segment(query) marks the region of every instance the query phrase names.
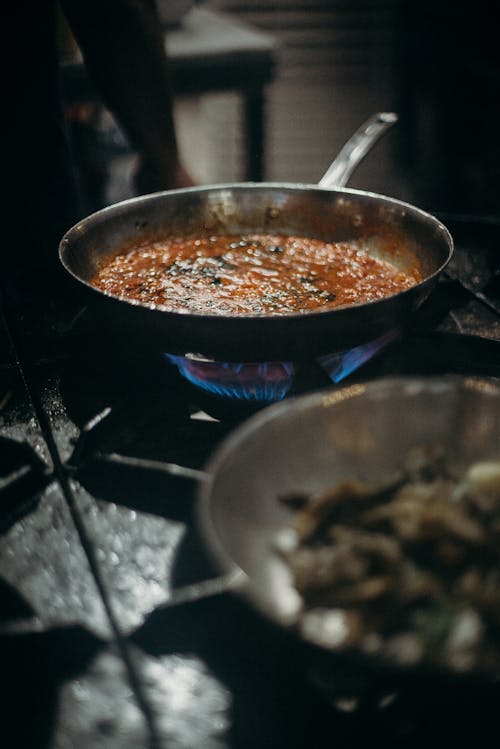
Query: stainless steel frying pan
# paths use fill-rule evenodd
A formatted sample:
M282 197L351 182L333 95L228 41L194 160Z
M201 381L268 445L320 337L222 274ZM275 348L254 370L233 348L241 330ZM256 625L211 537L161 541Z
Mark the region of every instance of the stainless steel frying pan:
M280 183L241 183L214 185L163 192L139 197L110 206L89 216L70 229L61 240L59 252L61 263L80 291L84 291L99 318L112 330L126 331L131 341L148 341L160 350L178 354L191 352L226 361L256 361L301 359L364 343L404 324L426 299L451 258L454 246L449 231L436 218L412 205L381 195L342 187L359 161L395 118L391 114L379 113L365 123L341 151L318 185ZM173 313L105 294L92 286L91 280L98 268L126 244L166 236L208 233L231 233L266 232L304 235L331 241L355 241L373 255L390 260L403 270L417 266L422 276L421 282L404 292L374 301L329 310L282 316L220 316Z

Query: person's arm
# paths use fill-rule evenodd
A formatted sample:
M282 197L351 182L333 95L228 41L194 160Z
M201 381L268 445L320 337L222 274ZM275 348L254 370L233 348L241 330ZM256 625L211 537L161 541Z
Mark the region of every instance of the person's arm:
M173 102L168 63L161 29L154 0L61 0L61 6L83 55L88 73L105 106L114 114L140 159L137 180L137 190L146 192L194 184L180 162L173 112Z

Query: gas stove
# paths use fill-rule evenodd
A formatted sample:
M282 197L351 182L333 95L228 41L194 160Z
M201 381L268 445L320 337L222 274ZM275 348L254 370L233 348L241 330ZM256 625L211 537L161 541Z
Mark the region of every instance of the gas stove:
M373 740L397 744L473 739L495 722L499 693L491 687L467 695L409 691L389 695L366 693L350 674L339 674L338 684L324 684L285 637L271 628L226 589L199 541L193 519L197 481L208 457L242 419L272 401L319 387L340 387L342 383L402 374L444 374L450 372L500 378L500 221L445 215L457 243L456 255L431 297L406 329L395 331L368 352L332 352L328 366L277 362L257 375L265 382L257 388L253 370L243 370L244 389L226 391L227 380L235 381L235 371L220 363L215 392L206 390L206 361L193 370L204 382L186 376L172 357L132 345L127 336L108 338L91 312L66 296L48 301L15 288L5 288L0 321L0 638L4 703L2 732L8 746L84 749L103 747L282 747L359 746ZM287 388L269 389L269 381L288 381Z

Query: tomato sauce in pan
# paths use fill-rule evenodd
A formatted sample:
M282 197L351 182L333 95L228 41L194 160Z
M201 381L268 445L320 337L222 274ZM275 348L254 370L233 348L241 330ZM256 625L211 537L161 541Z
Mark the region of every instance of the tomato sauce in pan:
M247 234L203 236L191 238L169 238L142 244L117 255L100 268L92 280L93 285L108 294L134 300L173 312L221 315L287 315L365 302L387 296L409 288L422 280L417 268L405 273L388 262L373 257L353 243L341 242L326 242L319 239L280 235Z

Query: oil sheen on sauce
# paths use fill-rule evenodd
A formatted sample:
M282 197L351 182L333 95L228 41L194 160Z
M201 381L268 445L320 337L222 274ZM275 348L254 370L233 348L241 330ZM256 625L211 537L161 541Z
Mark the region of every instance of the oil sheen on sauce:
M353 243L341 242L326 242L318 239L283 235L246 234L170 238L145 242L117 255L100 268L91 283L107 294L133 300L173 312L216 315L282 315L303 313L370 301L400 292L418 283L421 277L418 269L403 272L387 261L375 258Z

